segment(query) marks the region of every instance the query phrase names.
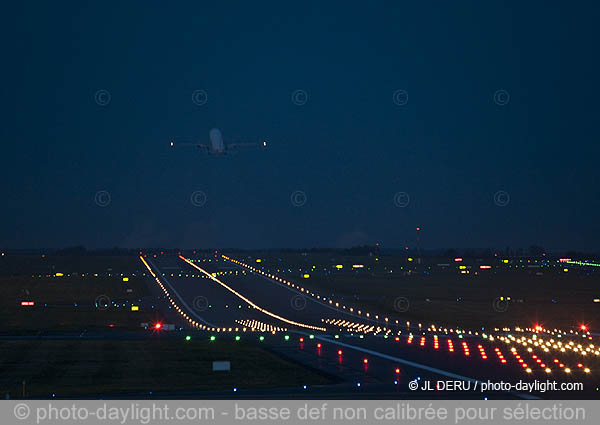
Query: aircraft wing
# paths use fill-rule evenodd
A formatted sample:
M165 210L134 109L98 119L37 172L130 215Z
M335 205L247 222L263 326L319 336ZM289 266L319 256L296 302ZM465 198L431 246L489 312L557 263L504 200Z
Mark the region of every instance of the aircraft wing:
M179 146L191 146L199 148L201 150L206 153L210 152L210 148L208 145L190 142L174 142L173 139L170 143L171 148L172 147Z
M246 148L254 148L263 149L267 147L268 142L265 140L258 142L236 142L227 144L227 150L230 151L234 151Z

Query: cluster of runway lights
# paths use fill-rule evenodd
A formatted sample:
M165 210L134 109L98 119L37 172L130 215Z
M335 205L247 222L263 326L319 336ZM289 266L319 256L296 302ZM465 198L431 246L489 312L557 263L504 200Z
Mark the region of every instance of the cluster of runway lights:
M198 266L188 259L180 255L179 258L198 270L206 276L223 287L248 304L259 311L269 316L286 323L296 326L313 330L326 331L325 328L290 320L261 307L256 304L237 291L232 288L214 276Z
M543 346L543 351L548 352L549 350L548 345L563 352L565 352L567 348L575 352L579 352L584 356L594 348L594 344L590 344L585 350L581 344L576 345L572 340L567 344L563 344L560 341L554 345L552 340L546 342L546 346ZM194 326L201 328L199 329L209 330L207 327L194 321L185 314L172 298L166 288L154 273L146 261L141 257L140 257L149 272L155 279L164 292L167 298L179 313ZM517 339L513 337L506 338L502 336L497 338L508 343L515 341L526 346L533 343L535 346L539 346L544 341L540 338L538 339L536 334L532 339L525 341L525 338L521 338ZM528 374L531 373L531 369L518 354L513 346L510 350ZM551 373L551 369L536 356L538 355L532 355L532 358L543 368L546 373ZM571 373L571 369L567 367L557 359L555 359L555 363L568 374ZM498 357L502 364L506 364L506 360L498 348L496 346L495 350ZM468 345L464 340L462 344L465 356L470 356L470 351ZM587 373L591 373L590 369L579 362L577 367ZM482 359L487 359L487 356L483 347L484 346L478 345ZM448 342L448 351L453 352L454 350L452 341L449 337ZM437 336L434 336L434 348L438 349L439 345ZM425 346L426 337L422 336L420 340L420 345L421 347ZM411 334L407 339L408 344L412 343L413 336ZM159 330L161 325L157 323L154 329ZM320 342L317 346L320 355L321 346ZM593 351L596 355L600 354L597 349ZM220 328L210 329L220 332ZM542 329L536 327L535 331L538 332ZM211 336L211 341L215 340L215 336ZM240 336L236 336L236 341L240 340ZM260 335L260 340L263 341L264 337ZM342 352L340 349L338 353L341 357ZM285 340L289 340L289 336L286 335ZM228 332L234 331L229 327ZM244 327L242 331L246 332L246 327ZM532 351L531 347L529 347L528 352ZM365 365L369 362L366 358L366 359ZM492 336L487 339L493 340ZM239 328L235 328L236 333ZM532 341L536 339L539 341ZM250 328L253 330L256 328ZM207 274L205 271L201 270Z
M222 254L221 257L224 259L258 274L280 283L284 284L300 292L305 295L310 296L324 303L337 308L368 319L379 321L379 314L372 315L368 312L364 312L356 307L350 307L339 303L329 298L322 296L307 288L268 272L259 269L253 266ZM552 335L559 334L574 334L578 335L578 331L568 330L562 330L554 329L553 331L546 329L538 329L537 332L541 332L548 333ZM466 334L474 333L476 336L478 331L467 331L463 329L457 329L447 328L451 332L458 332ZM384 316L383 321L386 325L390 323L390 319ZM524 330L517 326L512 331L518 332ZM503 328L504 331L511 331L511 328ZM398 325L399 321L395 319L395 324ZM526 332L531 329L525 328ZM501 330L496 328L495 331Z
M548 374L552 372L551 368L542 361L544 360L534 353L532 347L527 347L528 354L531 354L532 360L538 364L544 372ZM516 361L526 373L533 373L532 369L518 353L516 348L512 347L511 351ZM553 361L564 373L568 374L572 373L572 369L568 367L556 357ZM508 364L499 347L493 347L499 362L503 365ZM469 358L471 354L469 344L465 341L460 341L465 357ZM478 344L477 346L481 359L485 361L488 357L483 344ZM577 369L587 374L591 372L590 368L581 363L577 363ZM498 339L509 344L515 341L524 341L524 338L518 340L514 337L508 338L500 337ZM448 352L453 354L454 350L454 344L452 338L447 338ZM439 350L439 336L433 335L433 349ZM419 338L419 347L425 347L427 339L424 335ZM414 337L411 333L406 339L407 345L412 345ZM577 348L575 343L571 341L566 345ZM488 342L492 342L494 339L486 335ZM396 336L394 339L396 342L400 342L400 337ZM549 352L549 348L545 347L545 353ZM583 352L580 347L579 352Z
M219 333L224 332L245 332L249 330L254 333L255 328L241 327L243 328L235 327L221 327L223 328L215 327L209 327L192 319L176 302L166 287L161 281L160 279L154 272L142 255L140 259L163 292L166 298L174 309L181 315L183 319L187 321L189 325L201 330L217 332ZM153 328L158 331L162 328L162 324L158 323Z
M246 319L244 320L236 320L235 322L247 328L251 328L253 330L264 332L274 333L279 332L286 332L287 328L280 327L265 323L255 320L250 320Z
M322 302L350 312L363 317L363 311L352 307L348 307L325 297L323 297L304 287L270 273L265 272L255 267L224 255L222 255L222 258L235 264L244 267L253 272L262 275L275 281L286 285L299 291L304 294L312 297ZM364 317L371 319L371 315L369 312L365 312ZM382 320L388 324L389 319L386 317ZM375 315L374 319L379 321L379 315ZM395 324L399 324L397 320Z
M245 275L247 274L245 270L237 271L232 270L230 271L220 272L216 272L212 273L213 277L232 275L232 276ZM171 272L170 277L189 278L195 278L208 279L208 277L202 274L188 274L190 273L185 274L181 272L177 274ZM167 273L162 273L162 276L167 276ZM192 261L194 260L189 260Z
M169 301L172 306L182 317L185 320L192 326L204 330L208 329L204 324L197 322L187 315L184 310L179 307L175 301L171 296L167 288L163 284L159 278L154 272L143 256L139 256L140 259L151 275L155 280L165 295L166 299ZM160 330L160 326L155 329ZM156 325L160 325L159 323Z

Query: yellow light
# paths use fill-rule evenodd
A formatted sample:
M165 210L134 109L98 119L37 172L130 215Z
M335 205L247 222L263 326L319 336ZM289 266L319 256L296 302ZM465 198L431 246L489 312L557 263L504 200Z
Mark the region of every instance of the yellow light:
M410 262L414 261L412 260L414 259L409 257L408 260Z
M132 305L131 307L131 311L137 311L139 310L139 306Z
M297 322L290 320L271 312L257 305L247 298L221 281L204 270L189 260L184 257L180 255L179 258L198 270L211 279L256 309L265 314L274 318L290 324L311 329L325 331L327 330L324 328L315 326Z
M307 279L311 277L310 276L309 274L305 274L304 273L303 278Z
M262 259L256 259L256 263L261 263L262 261Z
M64 276L64 274L59 272L55 274L56 277L60 277Z
M342 269L343 267L343 265L339 264L335 266L337 269Z
M123 277L123 282L128 282L129 280L129 278L127 277Z

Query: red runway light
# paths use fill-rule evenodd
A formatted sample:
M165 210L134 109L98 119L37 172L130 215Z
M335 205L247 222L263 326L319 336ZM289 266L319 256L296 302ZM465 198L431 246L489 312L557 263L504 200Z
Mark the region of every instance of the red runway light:
M366 364L368 364L368 360L366 357L364 360L363 358L363 363Z
M321 348L321 343L318 343L317 346L317 348Z
M304 342L304 338L300 338L299 341L299 342L303 343L301 342Z
M338 350L338 355L341 356L342 354L342 350Z
M395 371L396 374L400 374L400 369L398 368L396 368Z
M160 323L156 323L154 326L154 328L158 330L162 328L162 324Z

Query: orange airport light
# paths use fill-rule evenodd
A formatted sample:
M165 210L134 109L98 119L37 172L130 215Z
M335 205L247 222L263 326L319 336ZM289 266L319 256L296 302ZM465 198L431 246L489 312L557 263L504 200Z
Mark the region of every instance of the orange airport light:
M21 301L20 305L23 306L33 306L35 305L34 301Z

